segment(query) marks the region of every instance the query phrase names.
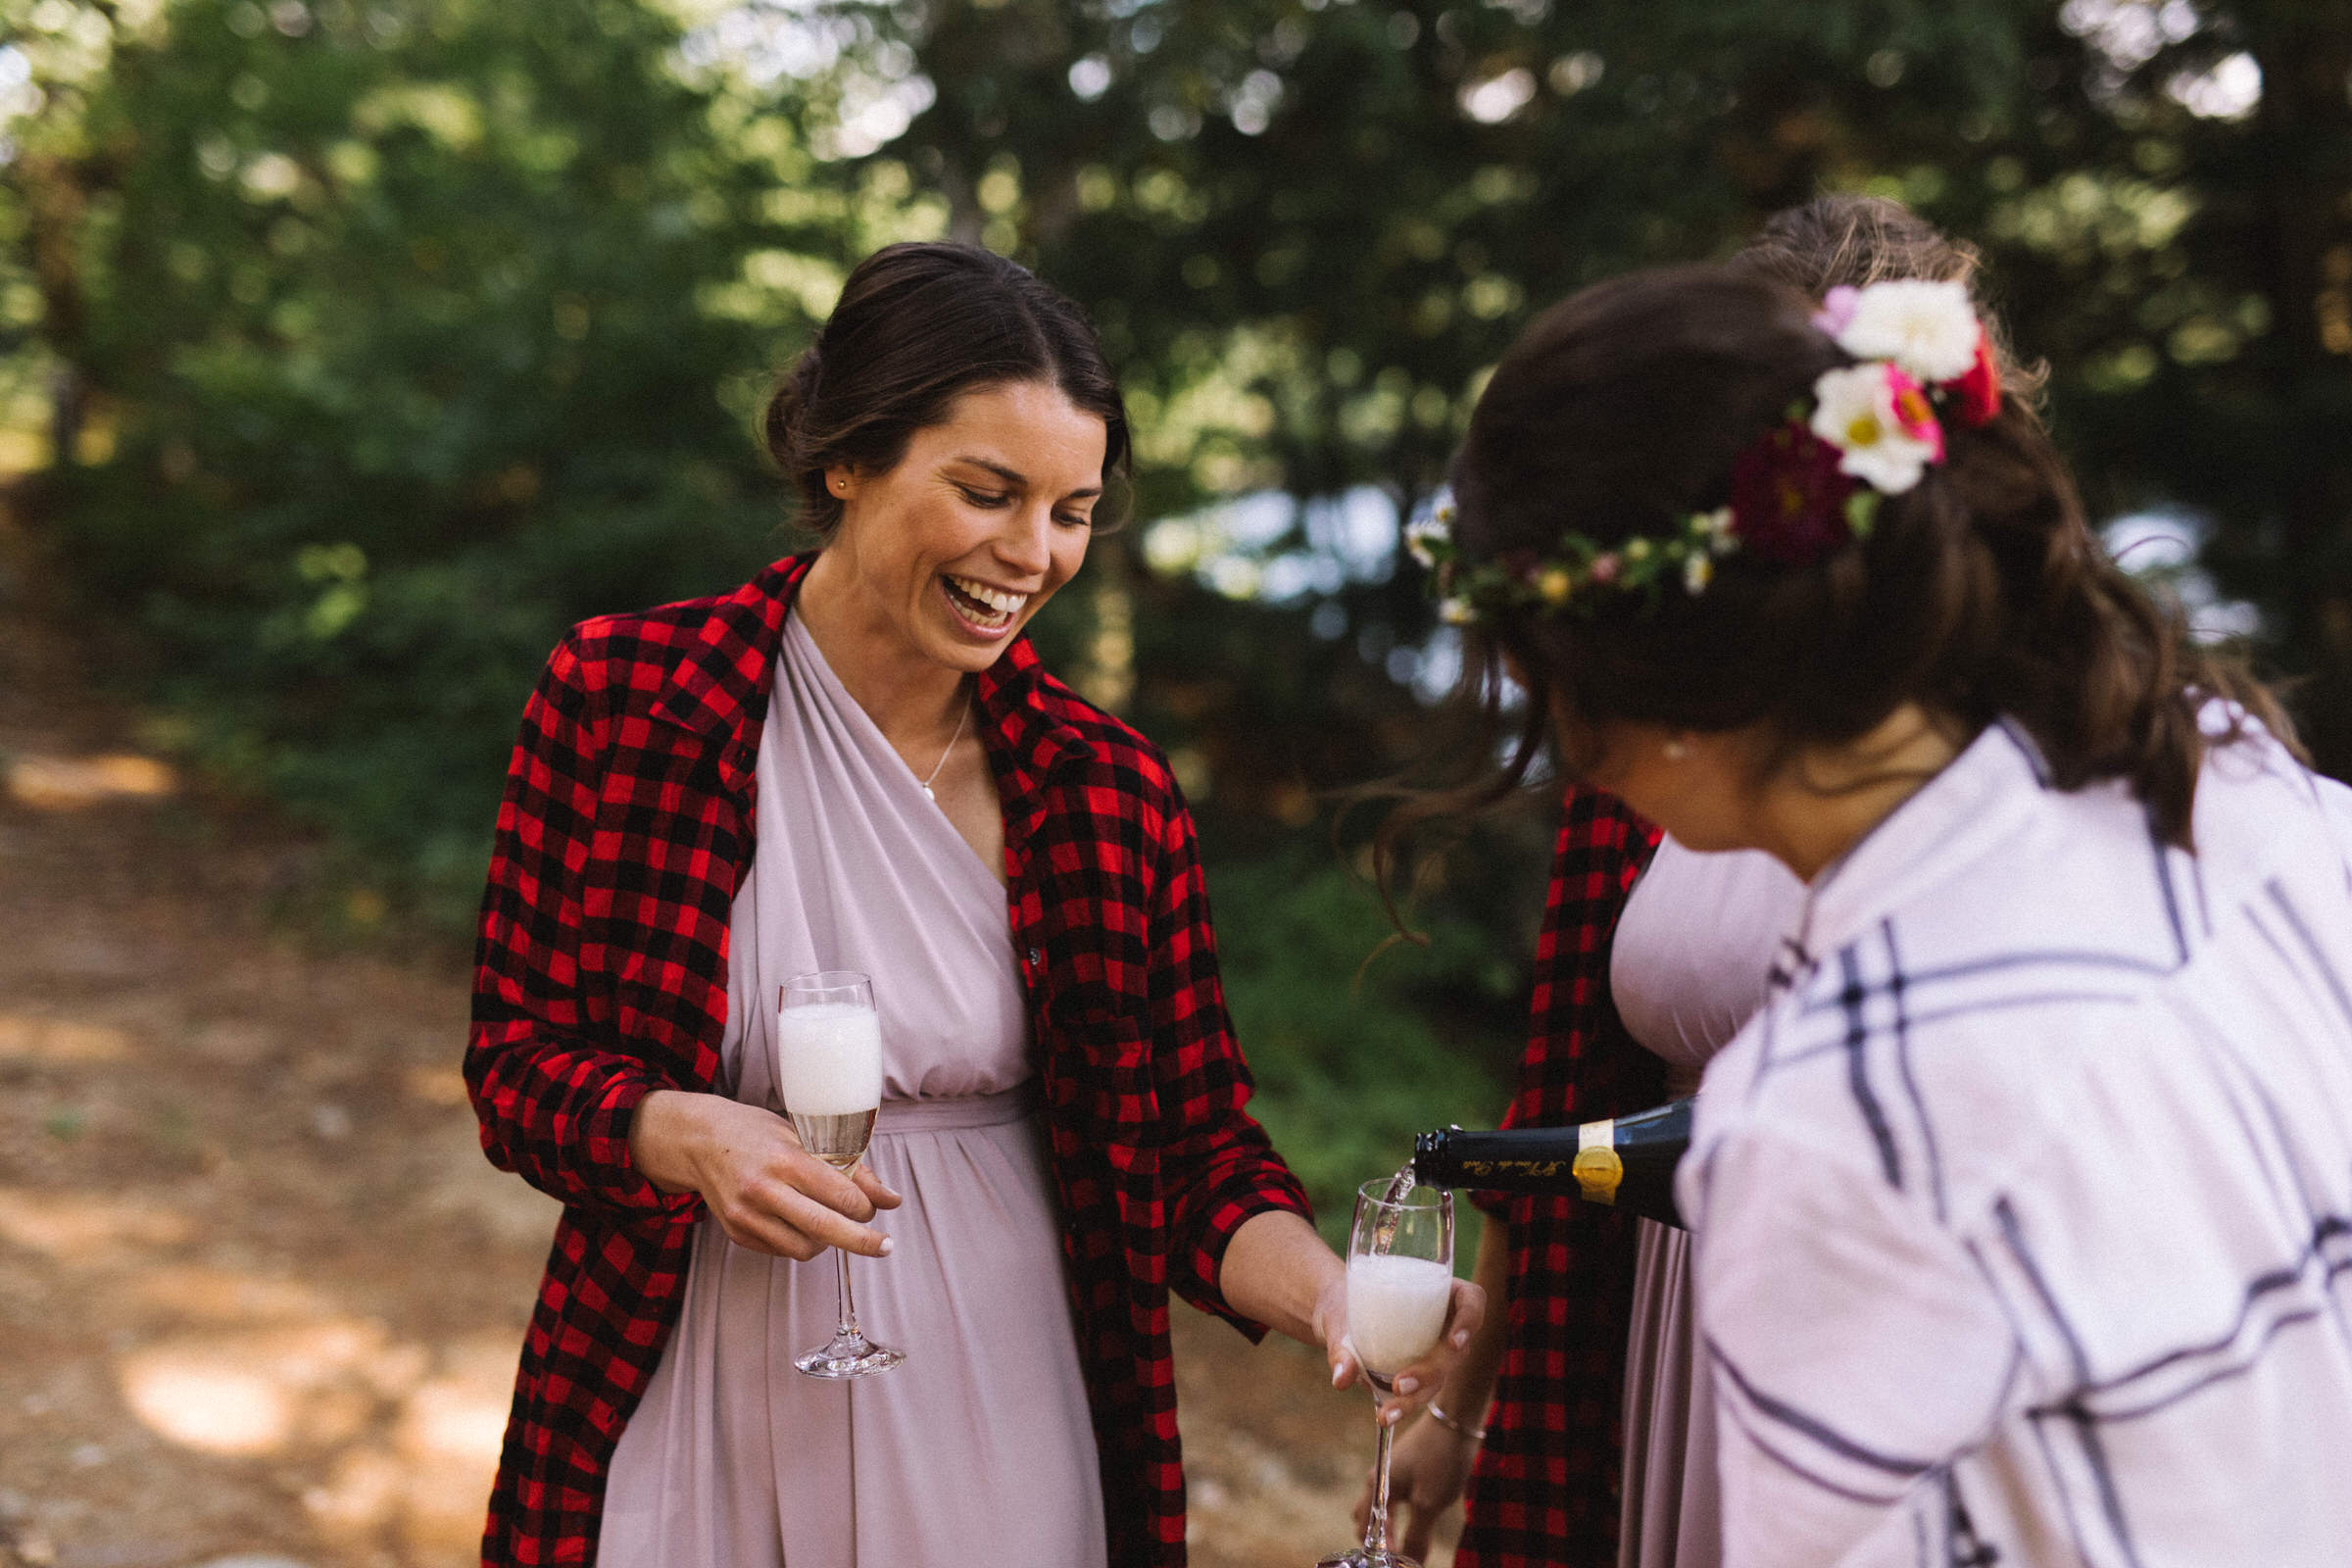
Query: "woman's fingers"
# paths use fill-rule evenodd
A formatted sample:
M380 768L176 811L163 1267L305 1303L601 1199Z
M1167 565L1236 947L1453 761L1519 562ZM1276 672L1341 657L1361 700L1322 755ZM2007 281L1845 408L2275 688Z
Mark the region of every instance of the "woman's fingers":
M903 1196L890 1187L868 1167L861 1163L852 1173L854 1181L874 1206L885 1209L894 1209L903 1203Z
M1484 1289L1471 1281L1455 1280L1452 1286L1448 1314L1444 1336L1447 1345L1457 1350L1466 1347L1484 1321L1487 1303Z
M887 1255L892 1244L882 1233L852 1219L805 1192L787 1188L775 1197L773 1210L782 1221L819 1245L871 1256Z
M741 1245L777 1255L806 1261L830 1247L873 1256L887 1255L890 1240L851 1215L872 1216L875 1209L856 1184L840 1174L802 1156L750 1180L713 1206L730 1238Z
M771 1156L764 1174L783 1187L799 1191L812 1201L859 1223L872 1218L877 1206L858 1181L830 1165L797 1150Z
M1382 1406L1385 1419L1397 1419L1406 1410L1426 1400L1444 1383L1454 1362L1483 1320L1485 1305L1484 1292L1474 1283L1456 1280L1453 1284L1446 1322L1437 1346L1428 1353L1399 1372L1393 1383L1396 1397Z
M722 1227L732 1241L751 1250L807 1262L833 1247L872 1256L886 1255L891 1247L889 1239L799 1195L789 1191L763 1201L755 1201L720 1216Z
M1327 1346L1327 1353L1332 1369L1332 1381L1335 1389L1345 1389L1353 1385L1358 1379L1361 1369L1351 1345L1343 1337Z

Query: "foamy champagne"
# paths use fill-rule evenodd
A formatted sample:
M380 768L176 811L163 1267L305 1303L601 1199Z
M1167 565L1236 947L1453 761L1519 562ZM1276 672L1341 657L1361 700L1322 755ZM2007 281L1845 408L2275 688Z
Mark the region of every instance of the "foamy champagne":
M1348 1335L1363 1367L1385 1381L1428 1353L1438 1343L1447 1313L1452 1276L1446 1263L1406 1254L1360 1254L1350 1255L1346 1268Z
M855 1164L866 1150L882 1094L882 1052L878 1015L873 1008L853 1004L826 1003L781 1008L777 1024L778 1090L796 1132L808 1152L843 1170Z

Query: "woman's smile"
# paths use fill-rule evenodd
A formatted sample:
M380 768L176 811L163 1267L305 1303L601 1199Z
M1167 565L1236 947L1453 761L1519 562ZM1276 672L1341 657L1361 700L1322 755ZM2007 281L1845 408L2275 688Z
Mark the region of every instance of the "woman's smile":
M974 577L944 571L938 577L945 598L960 625L978 638L993 642L1002 638L1017 624L1022 611L1032 596L1029 592L1000 588Z

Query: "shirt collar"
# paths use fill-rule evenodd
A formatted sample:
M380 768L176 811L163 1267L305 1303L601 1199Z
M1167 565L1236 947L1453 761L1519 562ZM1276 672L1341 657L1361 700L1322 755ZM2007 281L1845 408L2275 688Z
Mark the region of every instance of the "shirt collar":
M789 606L815 556L789 557L765 567L741 588L721 599L694 634L650 710L654 717L716 742L740 741L748 727L755 748L772 685L772 670Z
M1016 765L1042 778L1061 765L1094 758L1095 750L1080 731L1059 714L1060 704L1052 701L1043 662L1026 637L1016 639L998 662L980 674L975 685L991 750L1001 750Z
M1849 944L1888 911L1925 894L1998 848L2021 824L2048 777L2037 747L2007 719L1988 725L1958 757L1811 881L1797 939L1810 960Z

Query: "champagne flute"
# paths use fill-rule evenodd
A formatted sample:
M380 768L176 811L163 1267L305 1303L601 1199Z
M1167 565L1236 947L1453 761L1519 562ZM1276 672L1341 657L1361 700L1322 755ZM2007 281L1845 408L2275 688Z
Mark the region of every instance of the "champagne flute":
M1436 1348L1445 1326L1452 1289L1453 1230L1451 1192L1423 1187L1396 1194L1391 1180L1364 1183L1356 1197L1347 1263L1347 1335L1374 1392L1375 1406L1392 1392L1394 1377ZM1394 1428L1379 1421L1372 1502L1361 1546L1324 1559L1317 1568L1419 1568L1418 1562L1393 1549L1389 1538L1390 1469Z
M778 1089L794 1128L807 1152L846 1173L864 1156L882 1092L881 1034L870 979L857 971L823 971L793 976L781 987L776 1037ZM794 1366L807 1375L844 1380L885 1370L904 1362L905 1352L870 1342L859 1329L845 1251L837 1249L837 1329L831 1341L795 1358Z

